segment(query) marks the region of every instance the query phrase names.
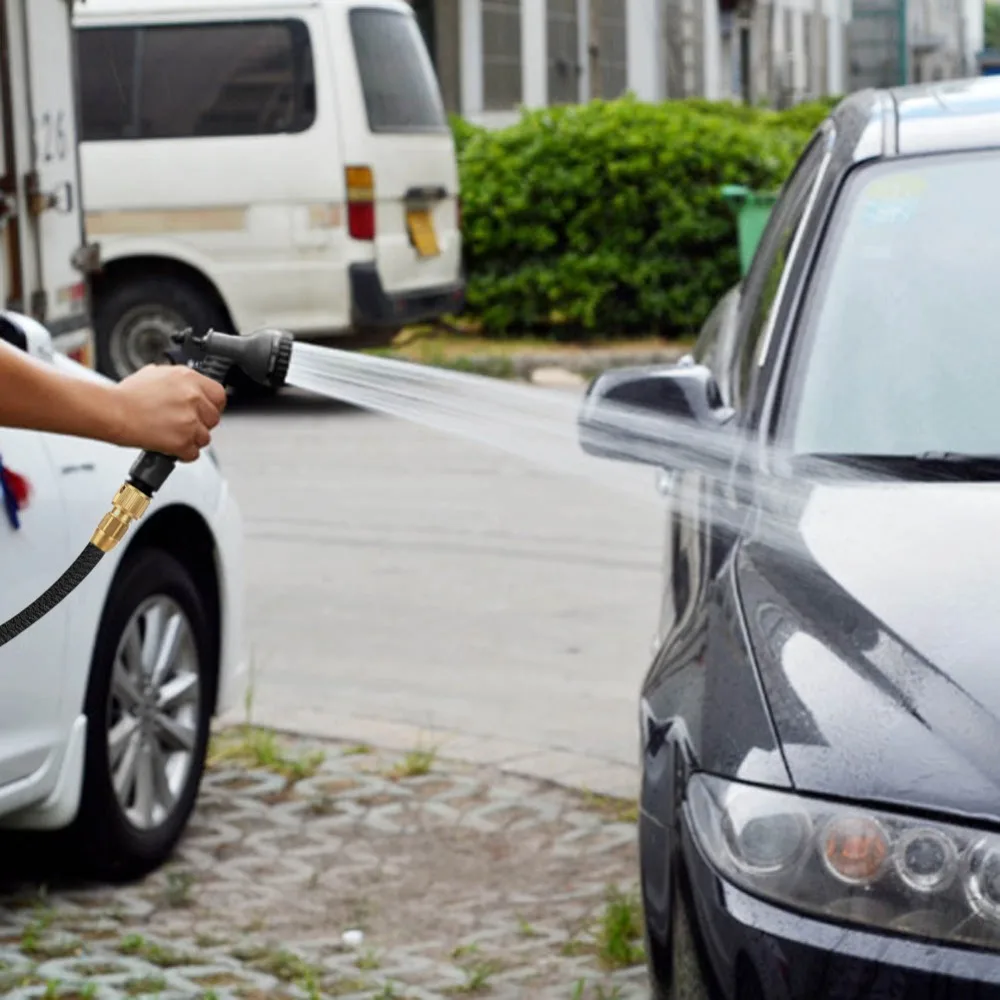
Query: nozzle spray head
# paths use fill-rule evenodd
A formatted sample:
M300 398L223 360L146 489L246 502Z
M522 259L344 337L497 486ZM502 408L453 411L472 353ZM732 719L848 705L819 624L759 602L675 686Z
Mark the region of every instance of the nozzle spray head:
M174 338L179 347L180 360L194 364L205 373L224 382L226 373L233 367L237 368L248 378L262 385L280 389L285 383L292 351L293 339L289 333L277 330L264 329L247 336L232 335L211 331L201 335L188 331L178 334Z

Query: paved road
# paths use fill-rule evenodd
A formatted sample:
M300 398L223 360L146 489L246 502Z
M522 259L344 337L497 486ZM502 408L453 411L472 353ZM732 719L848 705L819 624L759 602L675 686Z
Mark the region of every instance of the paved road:
M240 500L246 521L250 628L255 660L254 718L263 723L318 735L362 739L401 750L416 741L443 742L444 754L489 762L517 761L522 773L570 780L599 791L625 791L634 773L636 746L636 691L647 662L655 621L662 526L658 505L625 498L498 452L416 426L291 393L266 406L233 406L216 438L222 464Z

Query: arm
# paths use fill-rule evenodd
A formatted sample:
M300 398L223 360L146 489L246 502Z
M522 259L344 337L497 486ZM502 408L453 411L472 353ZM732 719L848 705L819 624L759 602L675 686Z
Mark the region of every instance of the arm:
M215 382L185 367L148 366L117 384L102 384L66 375L0 341L0 425L91 438L122 446L161 451L191 462L210 441L210 431L218 424L226 401L225 389Z

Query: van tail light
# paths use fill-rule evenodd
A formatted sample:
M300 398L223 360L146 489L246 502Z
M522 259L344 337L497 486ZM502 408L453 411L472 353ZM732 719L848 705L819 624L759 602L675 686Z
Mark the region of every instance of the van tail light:
M376 232L375 219L375 197L373 171L368 167L346 167L346 178L349 236L357 240L371 241L375 239Z

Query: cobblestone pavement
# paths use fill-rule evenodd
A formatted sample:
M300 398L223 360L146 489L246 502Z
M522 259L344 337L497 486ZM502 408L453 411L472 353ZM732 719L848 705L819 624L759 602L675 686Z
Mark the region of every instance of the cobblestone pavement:
M22 884L0 894L0 993L11 1000L33 997L115 999L131 996L217 1000L339 997L430 1000L467 996L524 1000L636 1000L647 997L634 899L636 867L634 813L624 804L487 769L438 761L428 752L390 755L359 747L300 741L280 743L269 733L228 734L217 746L196 813L178 855L166 868L141 883L124 887Z

